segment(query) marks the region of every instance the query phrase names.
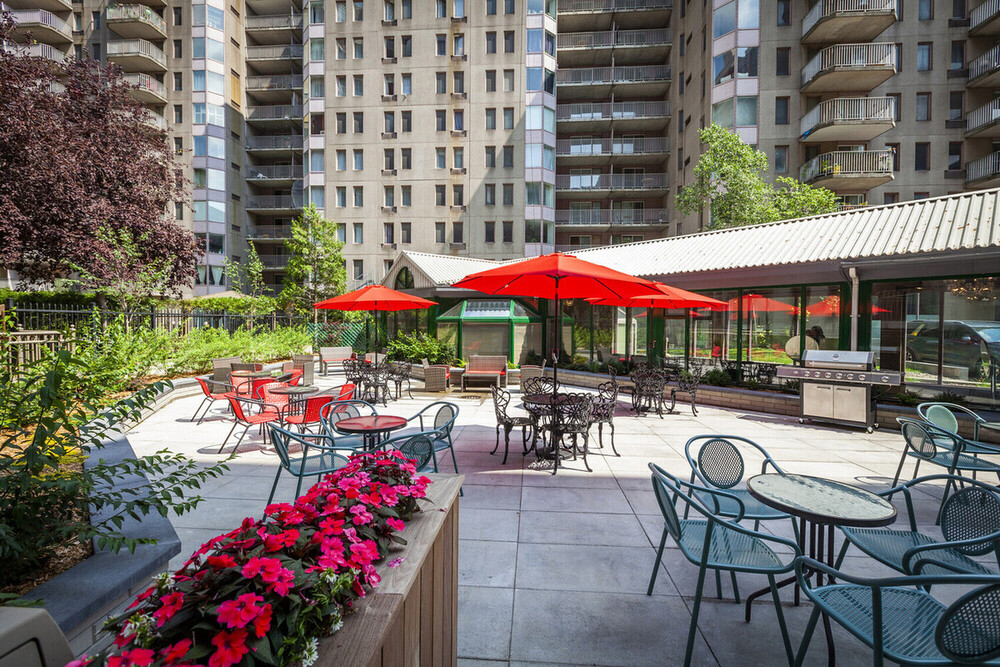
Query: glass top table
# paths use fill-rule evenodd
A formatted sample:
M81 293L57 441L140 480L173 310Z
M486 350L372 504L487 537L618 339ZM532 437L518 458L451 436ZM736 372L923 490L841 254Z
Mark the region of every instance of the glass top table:
M862 527L876 527L888 525L895 521L897 512L893 505L878 495L851 485L827 479L803 475L767 473L754 476L747 480L747 489L752 496L771 507L817 524Z
M230 374L237 377L257 379L274 377L281 372L263 370L261 371L234 371Z
M269 389L270 393L278 394L298 396L316 393L320 391L319 387L311 386L286 386L284 387L278 387L273 389Z

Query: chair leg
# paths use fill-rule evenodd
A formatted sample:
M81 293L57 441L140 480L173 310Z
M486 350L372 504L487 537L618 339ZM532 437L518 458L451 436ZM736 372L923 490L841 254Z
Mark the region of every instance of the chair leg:
M693 654L693 650L697 631L697 624L706 573L706 566L703 562L700 567L698 580L692 612L692 617L688 635L684 665L686 667L690 667Z
M509 449L510 431L511 433L512 427L510 426L504 426L504 439L505 449L504 456L502 462L503 466L506 462L508 457Z
M721 587L721 570L715 570L715 580L717 591L717 599L722 600L723 598Z
M651 596L657 576L659 567L661 563L663 553L668 534L666 529L664 529L662 535L650 580L647 591L647 596Z
M610 440L612 449L614 454L619 457L622 456L617 451L614 439L615 429L613 421L608 422L610 435Z
M234 422L233 426L220 446L218 453L222 453L226 443L232 435L236 428L239 424L239 422Z
M768 579L773 599L786 654L790 665L794 660L794 655L782 609L780 597L778 593L776 582L773 574L769 574Z
M585 432L582 436L583 440L583 456L582 456L585 467L588 472L593 472L589 465L587 461L587 457L589 446L589 434Z
M498 423L495 430L496 432L496 443L494 449L490 453L492 456L496 452L499 446L500 430L501 426L502 425Z
M894 488L897 484L901 474L903 466L905 462L907 451L905 446L893 480L889 488Z
M730 571L731 577L731 581L733 589L735 602L736 604L740 604L741 600L738 587L738 584L735 571Z
M821 613L818 606L814 607L801 642L798 653L795 658L794 667L801 667L808 649L810 642Z
M839 570L840 569L847 552L850 544L849 540L845 539L844 543L837 558L834 568Z
M691 397L691 404L692 412L694 416L697 416L696 400L696 396L692 392Z
M210 401L210 397L205 396L203 399L196 409L196 410L190 420L193 421L197 418L199 413L205 405L206 401ZM201 420L198 420L199 425L201 422Z
M283 466L279 465L272 486L267 503L267 506L271 504L275 493L279 477Z

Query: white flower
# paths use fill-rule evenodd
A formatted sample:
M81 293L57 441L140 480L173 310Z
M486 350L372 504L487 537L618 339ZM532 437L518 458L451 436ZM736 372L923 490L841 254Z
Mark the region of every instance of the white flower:
M310 667L318 658L318 640L315 638L309 638L306 645L303 650L301 659L302 667Z
M173 574L166 572L162 572L155 576L156 585L161 593L164 590L173 586L175 582Z

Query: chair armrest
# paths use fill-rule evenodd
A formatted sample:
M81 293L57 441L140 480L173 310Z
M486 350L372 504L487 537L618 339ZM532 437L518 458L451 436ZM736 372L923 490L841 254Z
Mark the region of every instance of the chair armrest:
M854 575L849 575L815 559L805 556L799 556L795 561L795 571L800 584L804 590L811 590L804 577L803 568L830 575L837 580L860 586L866 586L872 588L895 587L918 587L931 586L939 584L995 584L1000 582L1000 575L968 574L944 575L908 575L883 578L866 578Z
M919 570L922 569L924 560L923 558L917 558L922 554L929 552L983 544L1000 540L1000 530L984 536L975 538L919 545L912 547L905 552L902 560L904 571L908 573L919 574ZM915 570L911 568L911 562L916 558L918 562Z

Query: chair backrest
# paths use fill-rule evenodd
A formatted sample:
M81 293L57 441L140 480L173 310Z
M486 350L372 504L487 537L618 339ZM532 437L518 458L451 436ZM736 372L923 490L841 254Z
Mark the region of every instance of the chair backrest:
M434 430L440 430L449 435L452 429L459 410L457 406L451 403L442 403L440 408L437 411L434 418Z
M617 381L608 381L598 385L598 396L600 400L613 402L617 401L618 389Z
M426 369L430 366L428 358L422 358L421 361L423 368Z
M333 395L321 395L319 396L312 396L302 399L290 401L288 405L287 414L292 415L303 415L303 423L317 423L321 421L322 412L324 407L334 401Z
M567 393L558 395L551 405L552 409L553 427L562 432L581 432L589 428L593 409L593 396L585 393Z
M907 446L912 450L914 455L922 459L928 460L933 458L937 454L938 449L930 430L923 424L915 420L904 418L896 418L901 425L901 431ZM937 434L940 437L943 433Z
M289 451L291 445L298 444L304 453L308 453L308 447L314 444L299 434L290 431L271 422L267 424L271 435L271 440L278 455L281 465L294 475L301 476L302 470L297 470L293 467ZM345 463L349 462L348 456L339 452L324 451L324 456L329 455L332 459L330 467L332 468L335 461L341 460Z
M966 486L948 497L941 509L940 524L942 533L947 541L954 541L981 538L1000 531L1000 498L994 493L981 486ZM954 547L956 550L970 556L979 556L997 550L997 543L981 543L976 545ZM929 555L933 557L933 551Z
M236 362L231 364L232 371L249 371L253 372L258 370L256 363L250 363Z
M253 378L251 385L252 398L260 400L264 398L263 388L276 382L275 378Z
M252 387L251 378L245 376L233 375L231 372L228 377L229 378L229 382L237 395L244 395L249 396Z
M955 414L948 404L938 403L928 403L918 406L918 412L925 420L941 429L950 433L957 434L959 430L959 424Z
M510 393L500 388L495 385L491 385L491 390L495 411L495 415L499 425L507 421L507 408L511 399Z
M730 489L742 482L746 473L747 465L745 456L746 448L750 449L753 456L762 459L761 472L765 472L768 464L777 472L782 472L780 468L763 447L748 439L740 436L711 434L695 436L689 439L685 445L685 455L694 474L707 486L722 489Z
M273 393L273 390L282 387L291 386L282 382L275 381L266 384L261 387L262 397L265 403L279 407L286 406L289 402L289 394Z
M335 400L338 401L343 401L352 399L356 389L356 385L352 383L346 383L340 387L340 391L338 395Z
M650 462L648 466L652 473L651 477L655 496L665 522L665 526L668 532L675 541L680 545L682 536L682 527L676 506L676 499L682 498L690 502L690 499L681 487L679 480L655 464Z
M534 394L553 393L554 382L551 378L545 377L532 377L523 381L522 386L522 394Z
M339 401L331 401L322 406L320 413L320 421L325 432L329 435L339 437L334 428L335 423L343 419L361 416L378 414L376 408L367 402L355 399Z
M243 407L241 399L233 396L226 396L231 408L236 421L241 422L246 422L247 420Z
M989 661L1000 656L1000 583L995 583L972 591L964 595L948 607L939 619L935 632L935 642L940 652L948 659L961 664L976 664Z
M415 435L397 445L397 449L408 458L413 460L418 471L422 470L427 466L433 455L433 445L430 438L425 435Z
M203 378L199 377L196 377L196 381L197 380L205 396L211 396L212 392L207 381Z
M467 370L505 373L507 360L506 356L496 355L471 355L467 366Z
M212 360L213 369L212 380L229 382L229 374L232 372L232 363L242 363L241 357L230 357L228 358L220 358Z

